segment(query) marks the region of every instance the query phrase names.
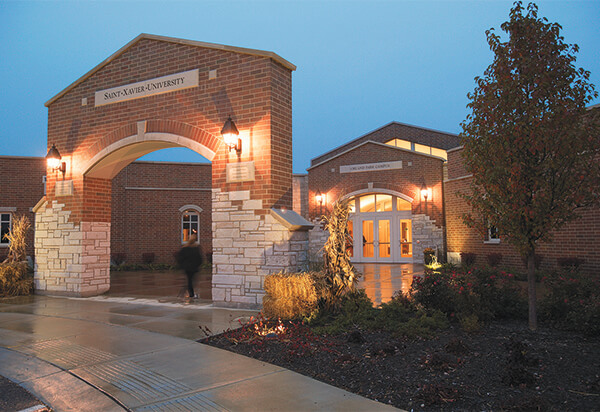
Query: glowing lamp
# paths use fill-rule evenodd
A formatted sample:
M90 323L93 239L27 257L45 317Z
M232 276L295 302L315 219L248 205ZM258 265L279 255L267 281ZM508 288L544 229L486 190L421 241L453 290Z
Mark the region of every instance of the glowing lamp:
M47 166L51 169L62 172L63 180L65 175L66 169L66 163L61 161L62 157L59 152L54 143L46 155Z
M242 148L242 141L239 136L239 132L235 124L231 118L231 116L229 116L222 129L221 132L225 143L228 147L230 152L235 149L235 150L238 155L241 154Z
M322 195L320 191L317 191L315 198L316 202L322 205L324 196Z
M421 195L424 200L427 201L428 197L428 190L427 186L423 183L420 190L421 191Z

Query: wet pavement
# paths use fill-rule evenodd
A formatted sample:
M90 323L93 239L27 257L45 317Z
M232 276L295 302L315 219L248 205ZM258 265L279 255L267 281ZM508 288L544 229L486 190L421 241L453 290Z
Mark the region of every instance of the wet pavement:
M56 411L104 410L129 410L137 411L206 410L380 410L392 408L279 367L194 342L210 333L215 334L244 322L256 312L213 308L204 290L206 278L199 275L197 292L205 298L189 302L179 295L185 282L185 276L173 272L127 275L122 272L108 295L84 299L38 296L0 299L0 374L19 384ZM380 275L364 278L372 287L380 281L382 299L388 295L389 282Z
M393 296L398 292L406 293L409 292L414 276L422 275L424 270L424 265L414 264L389 264L367 263L355 263L354 266L362 275L358 283L358 289L365 289L366 294L370 298L374 305L379 305L390 301Z

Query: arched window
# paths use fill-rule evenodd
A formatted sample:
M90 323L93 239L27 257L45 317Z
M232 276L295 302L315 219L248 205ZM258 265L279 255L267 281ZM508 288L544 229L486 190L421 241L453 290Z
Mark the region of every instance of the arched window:
M182 243L187 242L192 234L198 236L199 230L199 215L196 211L192 210L186 210L182 215Z
M389 194L379 193L374 194L368 194L354 197L349 201L350 209L350 213L354 213L358 212L363 213L402 211L412 211L412 203L400 197L397 197Z
M191 204L187 204L178 209L182 213L181 222L181 240L183 244L189 240L190 235L194 234L199 237L199 221L200 213L204 210L196 205Z

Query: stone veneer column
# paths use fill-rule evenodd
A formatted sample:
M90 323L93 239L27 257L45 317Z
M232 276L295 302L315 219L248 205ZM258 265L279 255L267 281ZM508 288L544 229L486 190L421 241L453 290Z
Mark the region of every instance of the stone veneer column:
M306 269L308 265L308 233L304 231L291 231L269 214L259 214L255 212L263 210L262 200L251 199L249 191L222 192L218 189L213 189L212 194L213 267L212 288L212 298L215 306L243 308L260 308L264 294L264 279L269 274L284 271L292 272Z
M439 253L443 254L443 229L435 225L435 220L431 220L429 216L422 214L412 215L413 256L414 263L424 263L424 256L423 252L425 248L439 249Z
M35 209L35 246L36 252L34 282L36 293L84 297L96 295L106 292L110 286L110 223L96 222L83 222L79 225L69 222L70 211L63 210L65 205L53 200L51 207L47 207L47 201Z

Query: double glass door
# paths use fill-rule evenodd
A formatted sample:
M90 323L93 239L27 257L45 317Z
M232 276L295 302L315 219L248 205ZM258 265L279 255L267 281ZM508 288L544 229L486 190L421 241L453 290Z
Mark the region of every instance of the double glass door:
M390 224L390 219L374 219L372 220L362 220L362 257L366 259L371 259L375 261L385 261L391 259L391 247Z
M351 251L350 252L354 262L412 262L412 230L411 219L400 219L396 217L378 217L374 218L363 218L355 219L350 225L353 239Z
M400 197L383 193L371 193L354 198L350 200L349 239L347 249L354 262L386 262L395 263L412 262L412 224L411 215L412 207L410 202Z

